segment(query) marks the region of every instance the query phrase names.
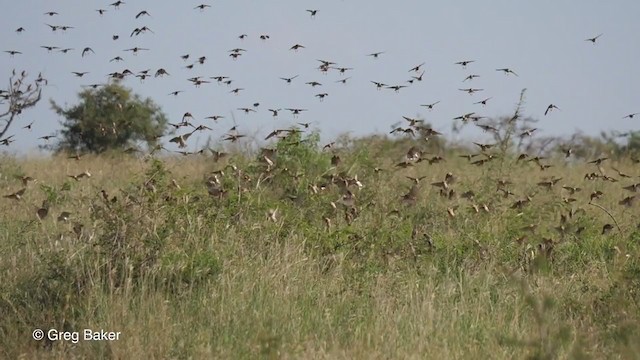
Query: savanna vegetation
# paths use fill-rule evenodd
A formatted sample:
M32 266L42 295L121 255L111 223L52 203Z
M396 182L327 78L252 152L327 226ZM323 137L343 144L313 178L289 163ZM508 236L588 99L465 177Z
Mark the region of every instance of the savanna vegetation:
M640 220L637 201L640 165L630 145L600 139L595 146L579 136L565 141L537 140L530 122L515 116L493 122L494 143L473 145L447 143L422 124L415 124L416 136L345 138L323 148L316 132L283 131L270 148L252 151L233 146L177 157L111 151L79 157L61 152L50 158L1 157L0 166L0 275L0 358L281 358L380 359L384 358L561 359L639 358L640 354ZM80 331L85 328L122 332L120 340L111 342L34 341L30 334L35 328Z

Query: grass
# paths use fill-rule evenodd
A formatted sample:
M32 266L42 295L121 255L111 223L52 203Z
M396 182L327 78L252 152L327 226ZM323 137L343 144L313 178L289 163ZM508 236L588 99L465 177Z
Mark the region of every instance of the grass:
M29 184L22 200L0 199L0 358L318 358L322 359L397 358L524 358L537 359L640 358L640 268L638 204L625 208L617 202L632 193L621 189L639 178L614 182L582 179L596 168L581 161L547 160L556 166L544 171L505 152L500 160L476 167L450 153L444 162L429 165L426 161L401 171L392 166L406 150L406 143L372 139L344 145L335 151L343 161L332 167L330 152L315 150L314 144L279 145L272 170L258 156L235 152L228 161L215 162L208 156L147 159L117 155L85 156L77 161L63 157L28 159L5 157L0 160L0 187L5 195L21 189L20 176L29 175L38 180ZM34 328L80 331L85 328L122 332L119 342L34 341L30 336ZM347 179L357 175L364 187L348 186L356 197L355 211L339 202L344 191L326 175L342 173ZM424 176L415 206L402 205L400 199L413 185L405 176ZM441 196L431 182L442 181L449 171L457 177L453 199ZM603 209L589 205L589 194L596 190L604 191L603 198L593 201L611 213L620 227L603 234L602 225L614 222ZM222 168L218 178L226 195L214 197L207 192L206 178ZM627 173L636 174L639 167L623 157L610 164ZM514 196L505 199L496 189L496 179L509 179ZM564 203L564 184L583 187L573 203ZM49 215L40 221L34 213L46 198L49 202ZM567 220L563 234L554 229L571 209L583 209ZM563 179L548 191L536 184L553 176ZM521 211L510 207L517 200L534 194ZM93 176L76 181L67 176L89 171ZM491 212L475 212L470 204L486 204ZM459 197L468 189L477 193L473 201ZM71 213L68 221L56 220L63 210ZM324 184L327 190L311 191L311 186ZM524 228L537 223L533 233ZM376 165L388 171L374 172Z

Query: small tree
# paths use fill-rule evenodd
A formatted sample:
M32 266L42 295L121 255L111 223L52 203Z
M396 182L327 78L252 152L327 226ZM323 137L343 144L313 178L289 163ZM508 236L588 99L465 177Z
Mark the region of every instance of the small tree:
M9 80L9 85L7 90L0 90L0 106L6 106L6 110L0 110L0 141L4 141L8 144L12 136L5 137L15 119L26 109L34 106L41 100L41 84L47 81L40 75L31 83L27 81L28 75L24 70L18 75L14 69Z
M137 95L132 95L131 90L124 87L117 83L112 83L96 89L92 88L79 92L80 104L64 109L51 100L52 109L59 115L64 117L61 140L52 148L57 152L63 151L74 152L88 152L99 153L112 149L120 149L130 146L134 146L135 142L144 141L149 148L155 146L159 138L164 134L167 123L167 119L158 105L148 98L143 100Z

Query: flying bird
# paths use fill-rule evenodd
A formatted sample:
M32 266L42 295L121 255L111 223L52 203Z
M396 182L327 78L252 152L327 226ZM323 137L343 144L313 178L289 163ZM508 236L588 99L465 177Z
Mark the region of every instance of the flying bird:
M85 47L82 52L81 57L83 57L90 52L95 54L94 50L89 47Z
M295 75L295 76L288 78L286 78L280 77L281 80L283 80L289 84L293 81L291 80L293 80L299 76L300 75Z
M432 110L436 104L437 105L441 101L436 101L436 102L428 104L422 104L419 106L425 107L429 110Z
M463 60L465 61L460 61L455 63L455 65L459 65L463 67L461 68L466 68L467 65L471 63L475 62L475 60Z
M499 68L501 69L496 69L496 71L502 71L506 75L512 74L516 76L520 76L518 74L509 68Z
M418 72L419 72L421 68L425 63L424 61L423 63L422 63L411 68L408 72L412 72L412 71L417 73Z
M557 106L553 104L549 104L545 111L544 115L546 116L547 114L555 109L560 110Z
M594 45L598 39L604 34L602 33L592 38L588 38L583 41L589 41L593 43Z

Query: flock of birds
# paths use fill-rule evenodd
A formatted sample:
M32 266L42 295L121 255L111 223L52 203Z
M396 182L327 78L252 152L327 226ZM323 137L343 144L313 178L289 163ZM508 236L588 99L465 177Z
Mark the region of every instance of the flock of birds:
M168 142L178 144L180 153L186 153L187 139L197 131L211 130L209 121L216 122L227 117L221 114L212 114L200 117L201 125L195 126L194 116L187 111L180 122L170 124L178 133L182 128L192 130L171 138ZM143 83L146 79L180 75L164 68L133 70L126 68L106 74L107 81L123 81L129 78L136 78ZM388 90L397 92L423 81L425 62L421 62L407 69L408 77L395 83L387 83L373 79L369 82L378 90ZM197 89L212 82L229 86L228 94L239 95L246 89L238 85L230 75L188 76L186 81ZM338 64L334 61L318 59L316 65L317 69L321 74L336 73L339 77L331 82L346 85L351 79L350 74L355 68ZM128 38L136 39L146 34L156 34L150 27L140 23L148 18L152 18L152 11L141 9L134 12L133 20L137 22L128 33ZM58 23L53 21L63 16L53 9L42 12L43 24L53 33L63 33L82 30L70 25ZM42 44L41 48L48 53L72 54L77 53L80 57L97 56L93 48L89 46L78 48L46 44ZM209 61L206 55L176 54L176 59L181 59L184 63L181 67L189 71L193 70ZM95 9L95 17L120 16L121 8L132 5L122 1L116 1L103 8ZM304 84L314 89L321 89L314 96L322 103L330 94L326 82L310 78ZM243 33L237 35L239 46L228 50L228 55L233 61L250 53L241 43L250 36ZM296 119L310 109L291 106L282 108L274 107L266 110L274 117L278 117L283 110L288 112ZM458 116L453 120L472 121L485 131L490 128L478 122L484 118L474 112ZM245 114L261 111L261 102L252 100L251 105L234 109ZM237 132L239 127L235 126L221 138L226 141L236 141L247 135ZM151 49L145 47L135 46L122 49L122 52L136 56ZM483 92L484 88L469 86L458 89L471 95ZM289 76L281 76L278 78L288 85L299 80L300 74ZM209 4L203 3L192 7L195 12L214 11ZM461 81L465 84L475 82L482 75L472 72ZM508 67L497 67L495 70L506 75L519 76L516 71ZM466 59L453 63L465 69L472 66L475 60ZM299 9L313 19L321 13L319 9ZM92 75L90 71L72 71L70 75L79 78L85 78ZM305 51L306 46L297 42L288 47L291 52ZM375 60L385 55L386 51L377 51L362 55ZM107 62L111 63L125 62L125 55L114 54ZM3 51L12 57L24 55L22 49L8 49ZM474 105L486 106L493 97L489 96L472 103ZM254 35L263 42L269 42L272 36L263 33ZM103 86L105 81L82 85L88 88L96 89ZM431 112L440 101L419 105ZM185 93L184 89L169 90L168 95L176 97ZM583 39L595 45L603 34ZM546 117L552 110L559 110L558 106L550 103L544 113ZM115 126L111 128L107 125L100 129L105 133L119 131ZM23 25L14 30L18 36L29 30ZM10 96L7 91L0 91L0 101L6 101ZM46 141L55 138L57 134L48 134L37 139ZM11 138L0 139L0 145L7 145L15 140ZM113 41L121 41L121 35L115 34L111 36ZM639 113L630 113L623 118L632 118ZM397 129L407 133L411 133L411 129ZM31 131L32 124L23 127ZM306 128L308 123L298 123ZM42 80L44 76L40 74L37 79Z
M441 155L427 156L422 141L442 134L429 126L421 119L403 116L406 125L393 127L391 134L413 138L415 144L410 147L403 158L393 166L399 170L418 167L420 163L436 164L447 160ZM338 210L342 205L347 223L351 223L363 209L356 200L358 189L363 187L362 180L343 171L330 174L309 186L310 194L319 194L333 186L339 189L340 199L330 202L331 209ZM449 217L456 217L462 205L460 199L468 200L468 207L473 213L491 212L499 205L498 200L492 203L476 201L477 195L470 189L458 194L455 189L459 177L448 171L443 178L429 183L445 198L453 203L445 209ZM205 123L198 124L192 112L185 112L180 121L169 124L175 131L167 141L178 147L178 152L184 155L211 153L215 162L228 158L229 154L207 148L186 152L191 136L197 132L214 130ZM611 176L603 166L608 158L603 157L591 161L597 171L585 175L585 181L623 182L622 188L632 194L618 201L619 206L632 207L638 196L640 185L637 175L630 175L612 167L618 177ZM423 81L425 62L416 61L416 65L406 69L407 77L394 84L371 79L370 84L375 90L399 92ZM211 83L228 86L229 96L240 96L245 89L229 75L214 74L207 76L190 76L184 81L195 89ZM208 176L206 184L209 194L215 197L223 197L229 192L221 178L230 174L225 173L231 167L234 179L250 180L242 170L232 164ZM162 68L133 71L126 68L107 74L109 81L123 81L130 78L136 78L143 82L148 78L178 76L176 72ZM355 69L327 59L318 59L314 66L320 75L332 73L338 76L330 82L344 85L348 84ZM515 194L512 190L512 181L500 178L495 185L502 199L516 198L507 207L520 211L532 202L534 194ZM478 152L459 155L475 166L482 166L500 157L495 150L497 143L475 143ZM303 107L275 107L262 110L261 102L254 102L247 106L236 109L247 115L261 111L278 118L284 110L296 120L310 110ZM276 149L263 148L257 160L265 167L258 182L267 183L277 170L286 171L278 168ZM421 186L426 176L407 176L411 186L408 192L400 196L399 202L406 206L414 206L423 192ZM285 141L310 128L310 122L298 122L293 127L272 130L263 140L277 138ZM486 132L498 133L499 129L482 121L485 117L473 112L454 117L454 121L474 124ZM66 54L76 53L79 57L98 56L91 47L76 48L62 47L47 44L40 47L45 51ZM208 62L208 57L189 54L176 54L176 60L183 61L183 71L190 71ZM544 172L552 166L543 157L524 153L517 157L516 164L533 164ZM60 15L55 11L45 11L42 16L49 20L43 25L56 33L76 30L73 26L57 24L54 20ZM326 82L310 77L303 84L312 89L318 89L315 97L322 103L330 94ZM561 185L562 203L571 204L579 200L576 196L582 190L579 186ZM241 46L249 34L237 34L238 47L227 50L231 62L251 53ZM3 195L6 199L22 200L33 177L25 176L20 178L22 189ZM235 123L222 137L223 141L235 142L248 136ZM122 1L116 1L104 9L96 9L96 16L116 16L121 7L129 5ZM561 214L560 223L555 229L562 234L569 232L571 220L577 215L573 209L567 214ZM340 153L333 142L323 146L323 151L332 151L331 165L337 170L342 164ZM543 177L536 185L550 191L557 187L562 177ZM137 25L127 35L131 38L154 32L150 27ZM285 85L301 81L299 74L278 77ZM485 90L474 86L462 87L458 90L472 96ZM520 76L511 67L496 67L495 71L508 76ZM211 114L198 120L215 123L227 117L220 114ZM466 70L472 67L475 60L465 59L452 63ZM151 49L137 46L122 50L134 56ZM605 195L601 190L595 190L587 196L589 204ZM41 221L48 213L49 205L45 202L36 212ZM362 54L373 61L385 55L385 50ZM533 136L537 128L528 128L516 135L522 139ZM68 176L77 182L92 176L87 171ZM139 22L152 15L151 11L141 10L133 17ZM561 107L549 103L544 112L544 116L550 116ZM482 75L471 72L462 82L469 85ZM296 42L287 49L292 52L305 51L305 45ZM489 96L473 101L473 105L486 106L493 97ZM428 111L434 110L441 101L419 104ZM304 9L311 19L321 15L319 9ZM4 52L15 57L23 55L22 49L8 49ZM554 242L546 238L540 248L547 252ZM193 7L193 11L208 11L211 5L201 4ZM167 91L167 96L181 96L185 91L181 89ZM69 74L82 79L90 73L85 71L75 71ZM108 63L126 62L121 55L109 58ZM269 42L271 38L269 34L255 34L260 41ZM278 212L276 208L268 213L268 218L277 222ZM68 221L71 214L65 211L58 216L58 221ZM583 40L597 45L602 34ZM9 145L12 141L12 135L0 140L0 145ZM146 190L155 191L153 180L144 183ZM562 149L566 157L573 156L573 150L569 147ZM83 86L94 89L105 85L98 82ZM613 224L605 224L602 233L613 231ZM332 216L323 218L328 228L332 227ZM9 99L10 93L0 92L0 101ZM104 201L115 201L102 190ZM149 150L151 154L166 148L160 146ZM18 36L28 30L21 27L15 30ZM640 113L628 113L624 118L632 119ZM52 134L40 138L47 141L57 135ZM107 127L102 129L105 133L119 129ZM570 229L578 235L584 228ZM118 41L121 36L113 34L112 41ZM537 227L533 225L523 230L532 231ZM383 172L382 168L375 168L375 173ZM33 123L23 127L29 131ZM79 159L81 155L77 154L70 157ZM174 187L180 187L174 179Z

